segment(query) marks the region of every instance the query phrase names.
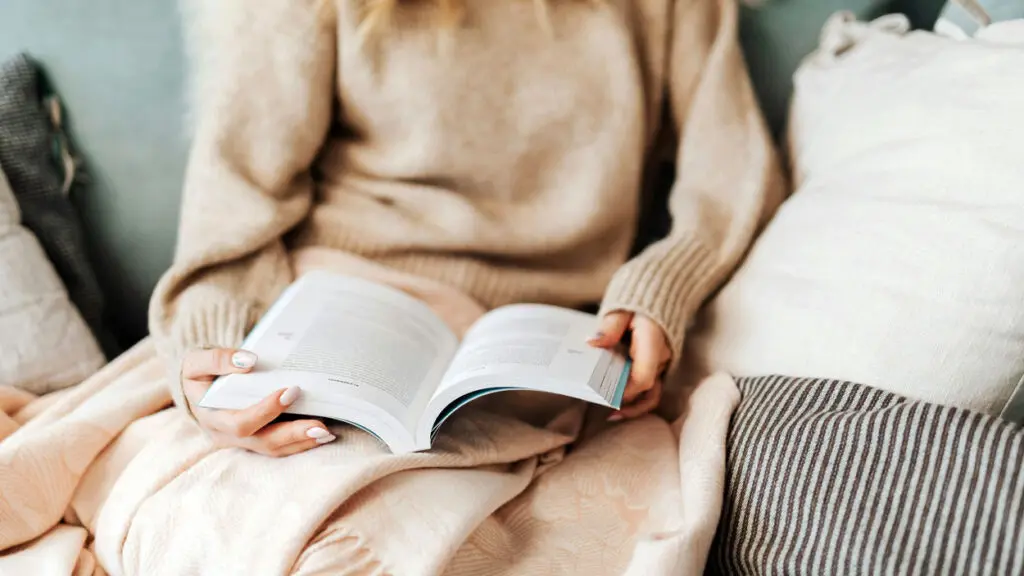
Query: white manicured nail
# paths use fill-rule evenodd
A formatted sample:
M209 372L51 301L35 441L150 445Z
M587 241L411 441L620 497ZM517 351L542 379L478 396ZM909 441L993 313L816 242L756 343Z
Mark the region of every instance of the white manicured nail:
M306 433L307 436L312 439L319 439L326 438L331 436L330 432L323 428L318 427L314 427L307 430Z
M321 445L326 444L332 442L336 440L336 436L332 435L322 438L320 438L316 439L316 443Z
M299 387L289 387L283 392L279 398L280 405L287 407L294 403L298 398L300 394L301 390Z
M257 361L257 357L254 353L247 351L241 350L234 353L231 358L231 363L236 367L242 369L246 369L254 367Z

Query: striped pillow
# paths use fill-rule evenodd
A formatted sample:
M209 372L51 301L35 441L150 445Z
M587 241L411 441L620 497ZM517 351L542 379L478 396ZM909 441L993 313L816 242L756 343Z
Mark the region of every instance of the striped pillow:
M1020 574L1024 568L1024 427L976 412L917 401L858 384L834 381L780 377L745 378L737 382L742 395L728 438L725 504L709 567L725 574Z

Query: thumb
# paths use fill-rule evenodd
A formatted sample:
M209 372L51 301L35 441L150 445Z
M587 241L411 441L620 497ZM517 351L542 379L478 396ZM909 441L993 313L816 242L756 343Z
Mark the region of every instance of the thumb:
M597 332L587 340L589 344L596 347L609 347L618 344L621 340L633 317L633 313L622 311L608 313L602 318Z

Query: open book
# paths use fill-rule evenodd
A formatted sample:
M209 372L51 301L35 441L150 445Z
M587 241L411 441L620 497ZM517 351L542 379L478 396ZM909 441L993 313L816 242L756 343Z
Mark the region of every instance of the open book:
M443 421L463 405L486 394L509 390L534 390L563 395L619 409L629 370L629 361L619 353L591 347L585 341L597 328L597 317L582 312L545 305L521 304L502 307L485 314L469 329L461 343L451 329L426 305L400 290L360 279L323 272L307 273L286 290L246 339L243 347L256 353L259 361L252 372L217 378L200 403L204 408L239 409L253 405L273 391L296 385L303 390L299 400L286 411L290 413L332 418L350 423L376 436L395 453L426 450Z

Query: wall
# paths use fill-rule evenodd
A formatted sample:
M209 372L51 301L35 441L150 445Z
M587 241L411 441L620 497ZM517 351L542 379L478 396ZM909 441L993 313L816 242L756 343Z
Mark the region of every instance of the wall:
M182 92L183 65L179 39L180 31L174 0L151 2L134 0L0 0L0 60L23 50L42 63L53 86L65 103L72 138L85 159L91 181L75 199L81 208L90 240L94 261L107 293L111 324L123 342L129 343L145 334L145 309L153 284L170 262L177 218L180 186L187 147L182 126L183 107Z

